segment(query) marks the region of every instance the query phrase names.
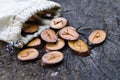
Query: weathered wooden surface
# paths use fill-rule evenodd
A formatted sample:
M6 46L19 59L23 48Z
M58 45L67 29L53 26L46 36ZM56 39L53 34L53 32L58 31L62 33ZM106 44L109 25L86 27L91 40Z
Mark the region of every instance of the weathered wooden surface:
M71 25L75 27L75 28L84 27L94 29L104 29L107 33L107 38L105 42L101 45L92 49L89 57L81 57L77 55L73 54L73 52L66 46L63 51L65 56L65 57L62 63L56 66L47 68L41 67L39 64L39 59L36 60L31 62L22 62L18 60L17 61L16 54L17 54L19 50L14 50L16 51L12 54L11 54L5 50L6 45L2 42L0 42L0 80L120 80L120 0L54 0L57 2L61 4L63 8L62 15L69 20L69 25ZM85 29L87 30L79 30L79 32L83 33L85 37L86 36L90 30Z

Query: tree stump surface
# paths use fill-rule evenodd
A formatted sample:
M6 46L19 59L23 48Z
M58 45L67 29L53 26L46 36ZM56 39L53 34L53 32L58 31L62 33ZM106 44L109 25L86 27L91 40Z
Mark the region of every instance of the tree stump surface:
M22 62L18 60L16 56L20 49L16 49L11 55L7 50L6 52L6 44L2 42L0 42L0 80L120 80L120 0L53 0L61 4L63 9L62 12L62 16L66 18L69 22L69 26L74 26L80 34L80 39L84 40L86 43L86 39L89 34L92 30L98 29L102 29L106 31L107 33L107 37L104 43L103 44L98 46L91 49L90 55L86 57L82 57L75 54L74 53L68 46L64 46L66 47L61 51L63 52L65 57L64 58L63 62L55 66L51 67L41 67L40 64L40 57L36 60L28 62ZM43 52L42 51L38 49L41 54L43 54Z

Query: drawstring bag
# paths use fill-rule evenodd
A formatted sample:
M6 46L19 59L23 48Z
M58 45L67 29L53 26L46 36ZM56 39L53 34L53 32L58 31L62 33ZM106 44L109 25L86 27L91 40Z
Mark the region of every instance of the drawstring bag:
M10 8L9 6L5 8L2 8L0 11L0 40L8 43L13 45L14 47L21 48L25 45L31 40L36 37L40 35L41 31L45 29L50 27L49 24L49 23L51 20L52 19L47 19L43 17L39 17L40 24L39 26L39 30L36 32L32 34L29 34L25 36L22 36L21 33L23 26L23 25L30 17L35 15L36 16L38 14L51 14L53 18L59 17L61 12L61 8L60 4L57 3L52 1L44 0L32 0L26 3L22 3L18 4L17 3L13 5Z

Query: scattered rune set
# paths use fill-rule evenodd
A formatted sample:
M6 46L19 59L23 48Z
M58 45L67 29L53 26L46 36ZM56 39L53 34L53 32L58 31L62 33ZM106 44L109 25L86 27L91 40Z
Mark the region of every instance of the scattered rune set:
M40 60L41 67L42 66L49 66L57 64L61 62L64 58L64 53L61 52L61 51L64 47L66 43L67 40L67 43L71 50L75 52L77 54L81 56L85 56L89 54L90 49L88 45L83 41L80 38L79 40L79 35L75 28L71 26L67 26L67 22L68 22L65 18L61 17L57 17L59 18L55 18L51 20L50 24L50 28L48 29L43 30L39 36L28 43L26 49L23 50L18 53L18 59L23 61L32 60L38 57L39 56L38 54L39 52L34 48L38 47L42 46L42 47L41 50L42 48L45 52L45 53ZM105 31L101 30L95 30L89 35L88 39L89 43L93 45L97 45L101 43L105 40L106 36L106 35ZM45 43L43 47L42 45L44 44L42 43ZM27 30L29 28L28 26ZM30 23L29 25L31 25Z

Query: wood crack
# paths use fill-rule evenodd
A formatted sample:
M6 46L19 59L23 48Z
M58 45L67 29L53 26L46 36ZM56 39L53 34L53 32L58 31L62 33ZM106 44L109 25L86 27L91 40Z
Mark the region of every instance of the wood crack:
M91 55L90 57L93 62L93 63L100 72L103 73L104 76L110 80L112 80L102 69L98 66L97 65L93 58L92 57Z
M108 38L106 38L107 40L111 42L115 45L119 47L120 45L120 44L117 43Z

